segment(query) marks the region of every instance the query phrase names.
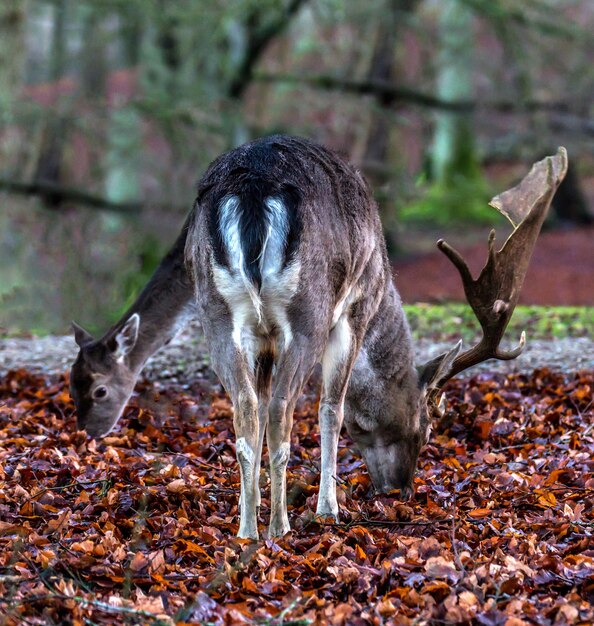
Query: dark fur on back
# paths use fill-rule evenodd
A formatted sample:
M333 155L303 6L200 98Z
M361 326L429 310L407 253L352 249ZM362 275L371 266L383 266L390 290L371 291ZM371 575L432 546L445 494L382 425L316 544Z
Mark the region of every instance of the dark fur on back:
M289 262L298 244L301 228L299 214L297 210L300 199L297 182L287 182L287 160L274 136L248 144L220 158L212 164L201 183L198 194L198 201L208 206L209 233L213 244L213 252L217 263L228 267L227 251L223 241L220 208L225 199L231 196L237 197L239 201L237 209L239 216L240 239L245 262L245 272L258 289L262 286L259 261L268 232L270 212L265 200L272 197L279 199L287 209L289 220L284 265Z

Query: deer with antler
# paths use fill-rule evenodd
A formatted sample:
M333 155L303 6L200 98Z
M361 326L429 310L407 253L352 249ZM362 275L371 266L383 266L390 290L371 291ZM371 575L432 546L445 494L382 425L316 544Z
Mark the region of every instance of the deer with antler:
M265 433L270 461L271 505L269 536L282 536L290 529L287 511L286 476L293 414L298 396L317 362L322 364L322 385L319 415L321 446L321 475L316 514L337 518L336 474L338 439L343 423L363 457L376 491L399 489L404 500L413 494L413 476L420 450L428 440L432 418L440 410L439 391L450 377L487 359L515 359L523 349L525 336L515 350L504 352L498 347L518 299L532 251L552 198L565 173L568 161L564 149L536 164L519 185L492 200L491 205L508 217L515 229L501 249L496 251L494 233L490 233L488 262L476 280L459 253L442 240L437 244L459 271L469 303L482 327L483 336L479 344L461 353L461 344L423 365L415 367L411 335L391 273L377 208L361 175L339 156L309 141L289 136L274 136L246 144L216 159L201 180L195 204L178 240L130 310L99 340L75 324L73 329L80 351L71 371L71 392L77 408L78 424L92 436L103 436L114 427L127 402L146 359L173 336L188 312L195 310L202 324L213 367L233 401L237 459L241 477L239 537L258 538L257 513L260 500L260 464Z

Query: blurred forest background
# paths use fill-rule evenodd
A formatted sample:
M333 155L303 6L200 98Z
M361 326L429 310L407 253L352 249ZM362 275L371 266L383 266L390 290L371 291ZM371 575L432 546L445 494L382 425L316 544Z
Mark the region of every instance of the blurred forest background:
M526 173L528 165L564 144L570 155L570 174L551 220L593 235L591 206L594 195L594 4L589 0L258 0L0 0L0 331L65 332L73 316L96 331L120 316L174 239L192 203L196 182L213 157L253 137L282 131L308 136L347 155L368 176L380 205L390 251L394 258L422 249L435 232L475 233L479 227L485 252L484 225L497 217L485 201Z

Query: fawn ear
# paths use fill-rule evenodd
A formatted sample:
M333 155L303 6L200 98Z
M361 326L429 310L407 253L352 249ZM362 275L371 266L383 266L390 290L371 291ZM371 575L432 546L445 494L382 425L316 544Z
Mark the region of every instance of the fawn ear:
M110 347L111 347L118 362L120 362L132 351L136 343L138 336L140 320L140 317L138 313L134 313L117 333L110 343Z
M73 331L76 344L81 348L90 343L94 340L91 334L75 322L72 320L71 325Z

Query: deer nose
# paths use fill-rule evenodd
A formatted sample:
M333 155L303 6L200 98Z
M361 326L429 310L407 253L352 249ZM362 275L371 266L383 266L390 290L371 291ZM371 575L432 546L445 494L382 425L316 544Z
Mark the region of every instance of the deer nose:
M78 430L84 430L88 436L92 438L99 437L103 435L105 429L98 427L92 423L87 423L83 420L77 420L77 426Z

